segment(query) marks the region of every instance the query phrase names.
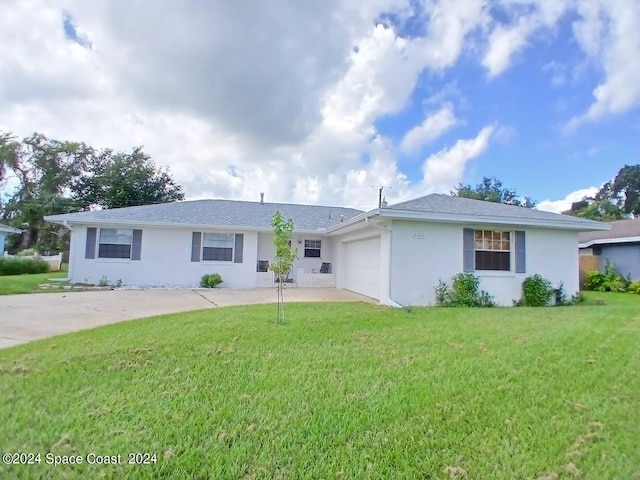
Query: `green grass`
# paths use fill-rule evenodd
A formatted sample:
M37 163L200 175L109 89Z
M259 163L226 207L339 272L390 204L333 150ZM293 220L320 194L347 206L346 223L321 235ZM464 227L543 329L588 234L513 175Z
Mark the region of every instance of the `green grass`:
M393 309L364 304L287 304L288 324L275 325L276 305L224 308L139 320L45 340L0 351L0 452L40 452L40 465L0 467L0 478L227 478L536 479L632 479L640 476L640 296L601 295L608 305L552 308L458 309ZM158 455L152 465L60 466L45 465L47 451L59 455L121 455L124 463L129 452L146 452Z
M42 290L38 286L53 278L66 278L67 276L66 265L63 265L63 269L58 272L54 272L38 274L10 275L0 276L0 295L35 293L45 292L50 290Z

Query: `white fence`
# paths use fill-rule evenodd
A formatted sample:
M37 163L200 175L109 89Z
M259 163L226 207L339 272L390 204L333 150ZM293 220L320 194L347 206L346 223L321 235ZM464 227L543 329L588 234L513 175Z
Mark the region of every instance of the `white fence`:
M24 256L18 256L10 255L5 252L4 255L6 257L13 257L33 259L40 260L45 262L49 264L49 272L58 271L61 269L62 259L62 253L57 255L49 256L36 255Z

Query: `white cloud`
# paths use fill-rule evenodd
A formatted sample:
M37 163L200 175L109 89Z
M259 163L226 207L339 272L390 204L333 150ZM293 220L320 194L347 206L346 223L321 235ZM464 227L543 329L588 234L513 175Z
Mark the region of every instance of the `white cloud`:
M553 28L573 3L569 0L545 0L531 1L508 0L500 2L510 16L509 23L505 24L496 22L488 38L488 46L481 63L488 71L490 78L496 77L505 71L511 64L515 55L526 47L531 36L541 30Z
M495 129L495 126L485 126L475 138L462 140L458 140L455 145L450 148L442 150L429 156L426 160L423 166L424 178L424 185L427 192L432 193L441 193L448 192L461 181L467 162L479 156L488 148L491 137Z
M551 61L542 68L543 72L551 74L551 78L550 82L553 87L561 87L565 85L567 81L567 77L566 68L562 63L555 61Z
M572 129L587 121L595 121L605 116L620 113L640 104L640 30L637 25L640 14L640 2L633 0L593 0L589 2L577 2L578 12L581 16L581 20L575 22L573 27L575 36L584 51L603 67L605 80L593 90L594 102L584 114L573 117L566 127Z
M426 178L409 180L395 159L393 139L382 137L374 125L379 118L404 112L420 78L443 78L465 52L475 52L477 44L488 46L480 55L491 76L504 72L539 30L552 29L567 8L568 0L501 0L496 2L513 16L504 25L493 18L489 0L424 0L420 9L411 0L375 0L359 3L331 0L324 2L283 0L277 3L215 0L208 2L131 2L123 0L7 0L0 18L0 43L4 46L0 70L0 127L24 137L37 130L57 139L85 141L93 146L127 150L141 144L158 164L171 166L177 181L184 185L188 198L219 197L257 200L263 191L270 201L341 204L365 208L374 207L380 185L391 202L431 191L447 191L461 179L468 161L487 150L490 142L511 137L509 130L486 127L474 138L460 140L427 158L422 171ZM581 5L585 32L576 34L585 52L602 61L606 72L596 109L616 110L632 101L636 86L630 84L638 36L622 18L623 0L615 0L611 7L598 4L593 19ZM401 146L414 152L461 121L453 113L470 109L454 78L447 87L426 102L434 111L406 135ZM402 36L395 27L374 24L383 11L421 25L420 34ZM68 14L91 49L64 37L63 15ZM601 21L602 35L598 34L596 18L608 19L604 12L614 20ZM622 51L630 60L628 67L619 60Z
M412 128L404 137L401 142L401 146L404 151L408 153L415 153L426 144L438 138L458 123L458 120L455 115L452 105L447 104L437 111L432 113L425 118L422 123Z
M593 197L600 189L596 187L587 187L589 188L582 189L569 193L564 199L552 201L553 200L545 200L538 203L535 209L557 213L561 213L570 209L572 204L572 203L580 201L587 197Z

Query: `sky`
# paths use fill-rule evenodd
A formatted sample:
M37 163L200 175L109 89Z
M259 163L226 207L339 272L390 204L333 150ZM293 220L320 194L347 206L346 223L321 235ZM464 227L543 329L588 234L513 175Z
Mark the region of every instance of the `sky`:
M613 178L621 167L640 163L640 8L639 0L331 0L195 0L173 1L91 0L1 0L0 41L0 129L24 138L36 131L59 140L83 141L90 145L128 151L141 144L159 166L168 166L189 199L216 198L258 201L263 191L266 201L349 206L365 210L377 207L379 187L390 204L431 193L448 193L460 182L475 185L485 176L500 178L504 185L538 201L542 210L562 211Z

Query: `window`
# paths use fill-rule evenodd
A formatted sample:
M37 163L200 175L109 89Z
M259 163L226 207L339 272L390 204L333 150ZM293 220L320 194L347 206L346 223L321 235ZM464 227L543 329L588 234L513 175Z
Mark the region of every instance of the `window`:
M203 233L202 261L222 261L229 262L233 261L234 234L208 233Z
M493 231L485 230L475 230L474 235L475 259L475 270L511 271L511 237L510 232Z
M99 235L98 258L130 259L133 240L133 230L126 229L101 228Z
M321 240L304 240L304 258L321 258Z

